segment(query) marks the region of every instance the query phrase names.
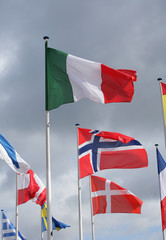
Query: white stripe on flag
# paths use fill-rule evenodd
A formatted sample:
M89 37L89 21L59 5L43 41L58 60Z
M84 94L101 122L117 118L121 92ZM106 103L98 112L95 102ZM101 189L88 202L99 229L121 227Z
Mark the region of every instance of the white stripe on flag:
M160 189L161 197L161 202L166 196L166 168L165 168L160 172L159 177L160 187L161 191Z
M104 103L104 96L101 90L101 85L102 81L101 76L101 65L102 64L91 61L84 59L68 54L66 63L67 73L69 77L73 92L74 97L74 101L77 101L83 98L87 98L92 100L93 101L101 103Z
M30 174L26 174L20 175L18 173L18 190L28 188L30 183Z
M25 174L30 168L30 165L22 159L18 153L14 150L15 152L16 157L19 167L18 169L13 163L7 152L1 143L0 144L0 159L4 160L13 170L21 174Z

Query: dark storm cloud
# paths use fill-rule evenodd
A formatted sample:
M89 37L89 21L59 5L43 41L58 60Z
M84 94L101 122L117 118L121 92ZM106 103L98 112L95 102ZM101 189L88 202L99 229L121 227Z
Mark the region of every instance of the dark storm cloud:
M58 236L59 239L78 239L77 194L77 169L76 130L75 123L80 123L80 127L119 132L131 136L140 141L147 150L149 161L149 168L130 171L102 171L101 176L110 178L118 184L129 189L145 201L143 213L140 217L133 217L132 227L145 225L141 235L136 231L131 233L131 239L155 239L156 235L150 233L151 227L157 227L160 235L160 216L157 211L151 212L150 207L155 208L158 203L158 182L156 168L155 143L159 143L161 151L165 157L163 126L159 86L157 81L158 77L166 78L165 61L166 63L165 44L166 37L165 30L165 1L144 1L120 0L90 1L86 0L81 2L74 0L68 1L64 0L58 1L18 1L12 2L1 2L0 11L1 32L0 39L1 43L0 58L1 88L0 86L1 132L11 143L24 160L28 162L45 184L45 114L44 109L45 105L44 92L44 45L43 36L47 35L51 38L48 43L50 47L59 49L68 53L94 61L101 62L114 68L129 68L137 71L138 79L135 85L135 92L132 103L123 103L102 105L85 100L72 104L64 105L57 109L50 112L51 128L51 159L52 181L52 199L54 213L61 221L65 221L72 226L70 230L61 231ZM32 203L20 207L20 227L28 239L40 239L40 220L34 219L34 213L39 217L40 209ZM110 235L110 222L113 227L113 239L118 239L122 237L120 232L117 236L117 228L122 227L127 218L109 215L98 217L96 223L96 235L100 237L102 223L107 219L108 225L104 228L105 234L104 238L108 239ZM12 170L6 167L6 179L3 167L1 194L4 198L1 203L2 207L8 208L11 215L14 202L10 201L9 205L4 204L6 197L10 198L14 189L14 183L10 183L11 192L7 191L8 179L14 179L15 174L10 174ZM82 196L84 210L85 239L89 239L90 233L89 220L86 216L89 204L87 194L88 184L86 180L82 182L84 195ZM128 232L123 229L122 234L124 239L129 239ZM130 229L131 219L127 221L126 228ZM65 192L65 183L67 192Z

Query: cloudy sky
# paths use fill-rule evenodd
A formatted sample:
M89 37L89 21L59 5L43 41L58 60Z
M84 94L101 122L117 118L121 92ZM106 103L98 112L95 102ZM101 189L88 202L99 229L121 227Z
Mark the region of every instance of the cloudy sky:
M46 185L45 134L45 82L44 35L49 36L49 46L83 58L102 63L116 69L123 68L136 70L138 78L135 84L135 93L131 103L115 103L103 105L85 99L75 103L64 105L50 112L51 132L51 164L52 186L52 203L53 217L72 226L71 227L54 233L54 239L61 239L75 240L79 239L78 228L77 179L77 137L75 124L79 123L81 127L86 128L117 132L133 137L142 143L148 153L149 167L144 169L122 170L108 170L102 171L96 175L106 178L131 191L143 201L142 214L101 214L95 216L95 230L96 240L108 239L121 240L155 240L162 239L160 207L157 169L155 147L157 142L161 153L166 159L161 102L159 85L157 78L162 77L164 82L166 78L166 18L165 14L166 4L165 0L101 0L86 0L82 1L72 0L42 1L9 0L0 2L0 16L1 28L0 41L1 45L0 52L0 94L1 98L0 105L1 114L0 123L0 132L15 148L22 158L30 164L32 169ZM2 160L0 166L1 170L0 177L0 206L14 223L15 213L15 183L16 175ZM26 236L28 240L33 239L40 240L40 207L31 201L19 207L19 230ZM91 240L89 189L88 177L81 181L82 189L83 227L84 240Z

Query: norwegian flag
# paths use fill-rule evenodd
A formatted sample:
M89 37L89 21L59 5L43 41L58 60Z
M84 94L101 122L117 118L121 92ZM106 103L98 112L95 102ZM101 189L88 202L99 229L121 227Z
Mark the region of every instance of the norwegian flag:
M92 197L93 215L107 213L133 213L140 214L141 212L141 207L143 203L141 200L128 190L124 188L123 188L111 181L104 178L99 177L95 176L91 176L91 187Z
M117 168L121 169L140 168L148 166L148 161L147 154L143 146L138 141L131 137L118 133L110 132L95 130L80 128L78 128L78 138L79 170L79 174L81 179L96 172L100 170L107 169Z
M25 203L30 200L34 201L35 202L41 206L45 203L47 199L46 188L45 186L38 176L30 169L26 174L18 175L18 205Z

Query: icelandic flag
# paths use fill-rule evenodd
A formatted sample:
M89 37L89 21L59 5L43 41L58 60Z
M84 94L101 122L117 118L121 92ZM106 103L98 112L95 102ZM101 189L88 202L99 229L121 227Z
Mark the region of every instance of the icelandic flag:
M41 207L42 223L42 232L47 231L47 205L46 203ZM52 229L55 230L60 231L58 230L63 229L67 227L71 227L70 226L61 222L56 220L56 219L52 217Z
M148 166L148 161L147 154L143 146L138 141L131 137L118 133L110 132L95 130L88 129L78 128L78 144L79 166L79 174L81 179L96 172L100 170L107 169L111 169L116 168L121 169L140 168Z
M160 192L161 208L162 224L162 230L164 231L166 228L166 163L163 158L158 149L157 147L156 150L157 157L158 169L158 174L159 180Z
M15 150L11 144L0 134L0 159L4 160L12 169L18 173L23 174L27 172L30 168L29 164L24 161Z
M6 216L3 211L3 239L6 240L15 240L16 238L16 228L14 226ZM26 240L26 239L18 230L18 240Z
M91 191L92 201L93 211L93 215L105 213L133 213L140 214L141 212L141 207L143 203L141 200L128 190L107 179L91 175Z

